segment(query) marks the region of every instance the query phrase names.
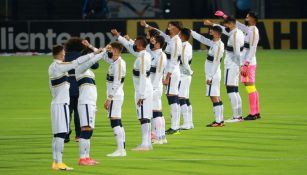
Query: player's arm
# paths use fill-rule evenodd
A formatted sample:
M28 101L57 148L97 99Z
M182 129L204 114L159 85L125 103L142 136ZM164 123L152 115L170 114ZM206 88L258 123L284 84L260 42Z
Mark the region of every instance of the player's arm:
M178 38L175 42L171 43L170 48L171 48L170 51L171 57L168 65L167 66L166 71L169 76L173 73L175 67L178 61L179 52L183 49L178 47L180 44L178 43L182 41L178 41Z
M235 57L235 59L240 61L241 52L240 49L240 40L244 39L245 38L240 38L240 37L236 31L233 36L233 50Z
M133 49L133 44L126 39L127 38L122 37L118 31L116 29L112 29L111 32L117 39L120 43L124 45L124 46L129 52L135 56L138 56L138 52L135 52Z
M246 25L241 23L242 22L236 21L236 25L239 29L245 33L248 33L249 31L248 25L247 27Z
M257 30L254 27L253 30L249 30L249 40L250 48L249 48L250 50L247 56L247 58L245 58L246 60L244 64L249 64L254 56L255 56L257 48L257 47L259 40L259 33L255 31Z
M141 62L139 77L139 95L138 99L141 100L145 99L145 95L146 77L147 75L146 74L145 63L146 65L145 61L144 54L141 58Z
M166 42L169 42L170 40L170 36L166 34L162 31L157 28L151 26L147 24L145 20L142 20L140 23L140 25L151 30L153 29L154 30L158 31L163 38L164 38Z
M165 70L163 70L165 66L166 63L162 60L166 59L166 55L162 53L161 54L161 55L158 62L156 69L155 78L153 82L153 89L157 89L157 87L163 82L160 82L161 78L162 76L163 78L163 71Z
M74 69L78 66L89 60L89 59L95 55L94 53L89 53L91 54L84 55L80 57L77 58L77 59L70 62L66 62L58 63L56 65L56 69L60 71L61 72L66 72L72 69Z
M212 46L212 41L211 40L207 38L192 30L191 29L191 33L192 37L203 44L204 44L210 47Z
M119 61L118 65L115 66L113 76L114 74L113 85L111 91L110 90L108 98L112 99L115 94L116 94L118 90L121 85L122 81L121 83L122 77L122 63L123 62Z
M210 80L208 81L212 81L213 77L216 73L218 69L218 67L220 64L221 60L223 56L224 51L224 47L223 49L222 47L220 44L215 48L214 49L214 59L212 65L213 66L211 70L206 76L207 81Z
M92 58L80 65L76 68L76 72L80 73L84 72L88 69L93 65L103 58L104 53L105 55L106 50L105 48L101 49L101 51L99 51L99 49L95 52L98 53L96 52L101 52L101 53L94 55Z
M192 57L192 46L191 48L189 44L189 47L186 47L184 53L185 54L181 56L182 64L182 65L184 68L189 74L190 75L194 74L193 73L189 64L189 61Z
M219 24L213 23L213 22L209 20L205 20L204 23L204 25L211 26L218 26L222 28L222 33L225 35L229 36L229 32L226 31L225 27Z

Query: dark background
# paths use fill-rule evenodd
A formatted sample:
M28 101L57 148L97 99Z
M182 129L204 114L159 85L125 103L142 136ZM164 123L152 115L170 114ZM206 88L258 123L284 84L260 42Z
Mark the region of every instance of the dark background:
M82 19L82 11L85 0L0 0L0 21L15 20L50 20L67 19ZM162 11L156 13L155 18L211 18L216 9L222 9L228 13L240 18L244 17L246 13L242 13L237 6L237 0L153 0L158 6L156 7ZM247 2L250 4L250 8L258 13L261 18L307 18L307 2L303 0L243 0L243 2ZM109 18L115 18L113 17L103 17L95 17L100 19ZM108 0L101 0L104 1L108 3ZM130 0L122 0L128 2ZM169 10L169 14L165 12ZM142 0L138 1L142 3Z

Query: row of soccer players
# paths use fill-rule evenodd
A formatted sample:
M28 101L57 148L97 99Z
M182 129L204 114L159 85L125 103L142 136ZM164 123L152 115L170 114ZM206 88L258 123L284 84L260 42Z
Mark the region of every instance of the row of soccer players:
M83 56L69 63L63 62L65 52L62 46L54 46L53 53L55 60L49 68L50 86L53 98L52 103L52 123L54 136L53 143L53 169L66 170L70 170L71 168L62 163L62 157L64 138L69 129L67 116L68 112L67 104L69 104L67 76L67 70L75 69L80 91L78 110L80 114L81 131L80 146L80 165L95 165L97 162L89 157L90 139L94 126L96 107L97 92L93 72L88 69L100 59L102 59L111 64L110 65L107 77L108 85L107 92L108 98L104 105L108 112L118 145L118 149L113 153L107 156L125 156L125 133L121 121L121 108L123 101L123 85L126 69L125 62L121 57L122 46L118 43L112 43L103 49L96 49L88 43L84 42L84 44L93 49L94 53ZM111 31L118 39L136 58L133 71L133 79L135 90L135 101L138 114L142 129L142 143L133 150L138 151L146 151L152 149L150 137L151 127L150 121L153 116L154 130L157 138L156 143L166 143L164 128L165 128L165 122L162 113L161 97L162 95L162 83L167 86L167 95L169 103L171 106L171 127L166 133L177 133L179 129L180 117L179 101L182 107L186 102L189 97L181 96L180 101L178 97L178 87L180 80L180 70L183 76L187 75L188 78L193 73L187 63L189 62L192 56L192 48L189 44L185 44L189 38L190 31L186 29L181 30L179 23L174 22L170 22L168 27L169 35L147 25L144 20L140 23L146 27L159 32L160 35L150 36L150 43L148 46L144 37L138 37L135 41L122 37L115 29ZM205 67L207 83L207 96L210 96L213 103L216 121L207 126L223 126L223 106L219 96L220 76L220 61L223 55L225 45L221 42L220 37L223 30L221 27L215 26L211 29L212 41L192 31L192 36L210 47ZM240 31L235 26L236 22L233 18L227 17L223 14L225 21L224 25L231 30L226 49L226 60L239 61L238 66L226 66L225 83L232 102L234 96L239 95L237 90L235 69L240 65L241 54L239 49L239 56L235 54L237 50L236 45L243 46L242 43L237 44L236 40L240 40ZM250 72L252 72L250 61L246 59L241 71L243 79L251 79ZM240 104L237 102L236 106L232 104L234 111L233 118L229 121L239 121L241 116ZM191 117L187 111L184 128L189 129L193 128ZM166 62L166 56L161 49L164 44L165 39L167 43L166 53L170 53ZM261 117L256 113L249 115L246 119L253 119ZM251 13L247 17L251 23L257 20ZM252 50L253 43L249 42L249 47L244 50ZM185 47L190 48L191 51L185 51ZM185 52L191 52L186 58ZM163 74L167 75L162 82ZM206 20L206 24L212 24ZM184 107L180 110L184 113ZM252 85L246 84L248 88ZM185 86L184 90L190 88ZM182 65L180 69L180 59ZM180 81L185 81L182 77ZM179 40L183 39L183 43ZM240 58L232 58L235 56ZM253 37L254 42L255 34Z

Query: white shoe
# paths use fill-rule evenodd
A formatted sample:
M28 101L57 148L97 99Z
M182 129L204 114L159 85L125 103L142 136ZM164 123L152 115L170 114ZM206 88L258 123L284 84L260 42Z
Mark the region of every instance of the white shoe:
M163 142L160 138L160 140L154 139L153 141L152 139L152 144L163 144Z
M141 145L137 146L137 147L132 149L132 151L149 151L153 149L151 145L150 146L146 146Z
M110 154L107 154L108 157L124 157L128 154L126 154L126 150L124 149L119 150L121 149L117 149L116 151Z
M166 138L164 138L163 140L162 138L162 143L165 144L169 143L168 142Z
M185 130L189 130L193 128L188 124L184 124L182 125L181 125L180 129Z
M226 123L230 123L241 122L243 121L243 118L242 117L236 118L233 117L227 120L225 120Z
M190 126L192 130L194 127L194 125L191 121Z

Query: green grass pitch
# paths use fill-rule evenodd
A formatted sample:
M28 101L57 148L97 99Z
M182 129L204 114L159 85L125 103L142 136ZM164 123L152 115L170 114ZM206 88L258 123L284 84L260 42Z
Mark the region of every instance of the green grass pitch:
M116 147L114 136L105 112L102 106L105 98L105 78L108 64L101 62L99 70L95 71L98 91L98 100L97 105L99 109L96 119L96 127L92 141L91 156L101 162L97 167L81 167L77 165L79 154L78 144L72 141L65 145L63 161L76 169L66 174L102 174L106 175L133 174L163 174L172 175L203 174L218 175L222 174L251 175L291 174L292 175L307 173L307 109L306 105L307 69L307 51L298 50L294 51L260 51L256 54L258 58L257 79L257 88L260 94L260 104L262 119L257 121L228 124L222 128L206 128L205 125L213 120L212 104L205 95L204 66L206 52L194 52L192 67L194 72L190 93L190 97L193 107L195 129L188 131L183 131L181 135L168 136L168 144L155 146L153 151L142 153L129 151L141 142L140 126L137 120L133 99L134 93L131 72L134 59L131 55L125 54L123 56L127 63L127 74L125 82L125 99L123 107L123 123L126 131L127 157L121 158L107 158L106 154L114 151ZM9 57L0 57L0 125L0 175L45 174L55 174L62 173L51 170L52 157L51 148L51 138L50 106L51 96L49 90L47 69L52 60L50 56L13 56ZM230 103L224 86L220 86L225 110L224 115L226 119L231 115ZM240 90L243 101L243 109L244 115L248 114L247 94L241 83ZM165 97L163 97L163 111L169 127L169 109Z

